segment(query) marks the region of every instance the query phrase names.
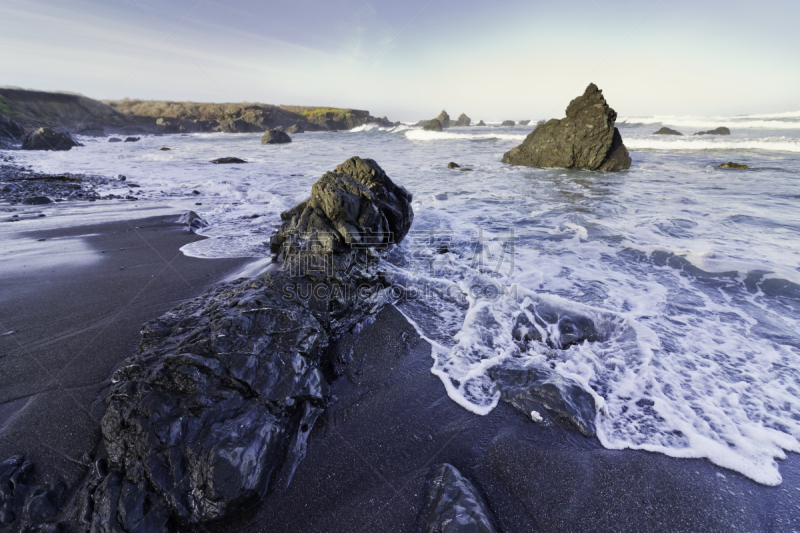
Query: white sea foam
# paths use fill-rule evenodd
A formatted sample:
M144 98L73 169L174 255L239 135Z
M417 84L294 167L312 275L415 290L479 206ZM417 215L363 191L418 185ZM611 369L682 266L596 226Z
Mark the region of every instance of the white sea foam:
M521 141L525 139L526 135L522 134L498 133L491 132L475 134L448 131L436 132L415 128L405 131L405 136L409 139L415 141L454 141L477 140L493 140L516 141Z
M645 137L636 137L624 139L625 145L630 150L734 150L756 150L800 153L800 139L784 137L779 137L752 139L732 139L726 136L711 139L707 136L697 137L680 137L664 136L659 138Z
M733 131L739 129L800 129L800 111L772 114L750 115L732 117L696 116L678 116L620 117L617 121L617 125L647 125L654 124L668 126L674 128L691 128L696 130L690 132L684 131L683 134L691 134L697 131L704 131L721 127L727 127Z

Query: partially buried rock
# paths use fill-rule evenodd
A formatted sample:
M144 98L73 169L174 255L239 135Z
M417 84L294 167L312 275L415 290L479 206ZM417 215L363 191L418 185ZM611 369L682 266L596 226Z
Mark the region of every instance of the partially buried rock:
M450 162L447 167L448 169L452 169L461 168L459 167L461 166L454 162Z
M260 142L265 145L270 144L277 144L290 143L291 139L288 134L282 131L276 129L272 129L265 132Z
M40 196L38 197L32 197L26 198L22 200L22 204L27 205L42 205L52 203L52 201L49 197Z
M442 130L442 126L441 122L437 119L432 119L431 121L426 124L423 128L423 130L441 132Z
M461 127L465 127L470 126L471 122L471 120L466 114L462 113L458 118L456 124L456 126Z
M596 434L595 418L597 410L594 398L580 383L565 377L548 367L512 361L491 369L489 373L501 393L501 399L509 403L529 417L535 420L542 418L538 408L543 407L552 412L572 425L585 436L593 438Z
M23 140L22 148L28 150L46 150L63 151L70 150L72 147L83 146L77 142L67 133L59 133L47 127L43 127L26 135Z
M423 517L422 533L496 533L496 529L487 506L475 486L467 479L452 465L445 463L440 465L435 469L426 501Z
M657 131L652 134L655 135L671 135L682 136L682 133L679 132L673 129L666 127L662 127Z
M167 147L163 147L158 150L162 151L170 151L171 149Z
M208 524L235 517L269 494L270 489L285 490L297 465L304 456L307 438L329 399L329 386L322 371L328 344L389 302L387 274L380 269L379 250L403 239L412 222L411 194L393 183L375 161L353 157L315 183L310 198L280 217L285 221L271 243L279 255L275 268L255 278L220 284L144 326L139 354L125 361L112 378L101 428L107 463L97 463L79 492L85 530L100 532L135 532L201 530Z
M502 122L501 126L515 126L515 122L512 120L506 120Z
M720 127L715 129L702 132L698 132L693 135L729 135L731 134L730 130L726 127Z
M110 143L113 143L122 142L122 139L116 137L112 137L108 139L109 144Z
M138 142L140 139L140 137L128 137L123 141L126 142Z
M234 157L225 157L219 158L209 162L216 164L240 164L247 163L247 161Z
M719 165L719 168L734 169L748 169L747 165L740 164L733 162L730 162Z
M614 127L617 116L616 112L608 106L600 90L594 84L590 84L583 95L574 99L568 106L565 119L553 119L538 127L517 147L503 155L503 162L517 165L595 170L616 171L630 169L631 159L623 143L618 129Z
M180 217L177 223L188 225L188 231L193 233L200 229L207 227L209 224L201 217L193 211L188 211Z
M297 124L293 124L293 125L289 127L286 131L287 134L295 134L304 133L305 131L303 127L301 125Z

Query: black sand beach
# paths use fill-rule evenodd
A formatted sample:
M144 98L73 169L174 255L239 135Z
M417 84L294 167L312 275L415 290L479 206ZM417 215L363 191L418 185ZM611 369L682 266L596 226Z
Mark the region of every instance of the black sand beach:
M245 264L247 259L197 259L187 257L178 249L185 244L203 238L186 231L185 226L176 223L177 215L41 231L26 231L15 236L41 245L41 255L16 258L11 254L4 254L0 282L0 333L16 332L0 337L0 459L22 453L34 463L39 483L53 483L59 480L72 488L86 472L88 455L93 453L100 437L99 421L104 411L102 400L114 368L124 359L136 353L142 324L197 294ZM85 245L80 253L66 243L79 238ZM86 257L86 261L70 262L77 255ZM50 266L35 267L45 258Z

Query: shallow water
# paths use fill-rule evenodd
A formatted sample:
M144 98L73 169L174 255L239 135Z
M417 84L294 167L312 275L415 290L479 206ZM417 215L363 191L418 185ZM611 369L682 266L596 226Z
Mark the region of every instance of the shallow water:
M498 393L486 370L512 357L549 365L592 390L600 407L597 417L598 439L608 448L640 448L680 457L704 457L767 485L781 483L778 460L788 451L800 452L800 212L800 113L743 117L665 117L621 118L617 123L634 160L631 171L616 174L514 167L499 163L503 153L520 143L534 126L468 128L436 133L409 127L295 135L290 145L261 146L258 134L203 134L144 138L138 143L107 143L105 139L80 139L87 146L64 153L13 152L16 161L43 171L121 175L141 186L142 205L171 205L195 209L213 225L204 233L213 238L186 246L184 252L198 257L268 256L265 242L279 222L279 213L303 201L319 176L354 154L375 159L395 181L414 193L415 220L412 233L386 262L407 297L397 305L434 345L433 371L441 378L453 400L476 413L488 413L498 403ZM514 343L512 327L520 314L546 308L568 316L588 317L598 332L595 340L564 347L564 332L555 326L546 332L552 342ZM693 137L691 133L721 126L732 128L731 137ZM209 159L231 155L250 161L245 165L211 165ZM662 124L685 132L685 137L651 136ZM731 160L751 166L749 171L721 170L715 166ZM119 201L117 216L136 216L132 203ZM472 169L473 173L446 169L449 160Z

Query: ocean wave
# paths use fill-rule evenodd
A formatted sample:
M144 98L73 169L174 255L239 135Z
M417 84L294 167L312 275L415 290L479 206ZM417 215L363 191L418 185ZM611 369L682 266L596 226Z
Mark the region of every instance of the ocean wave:
M420 129L410 129L405 131L405 135L409 140L418 141L452 141L475 140L501 140L520 141L524 140L528 135L524 134L492 133L477 134L427 131Z
M733 117L713 116L706 117L700 116L680 116L668 115L645 117L622 117L618 120L617 125L662 125L677 128L684 128L703 131L723 126L732 130L739 129L800 129L800 112L787 112L789 113L737 116ZM694 133L696 131L683 131L684 135Z
M782 137L778 138L744 139L719 138L713 139L705 136L701 137L671 137L655 138L627 137L624 141L628 149L651 150L755 150L800 153L800 140Z

